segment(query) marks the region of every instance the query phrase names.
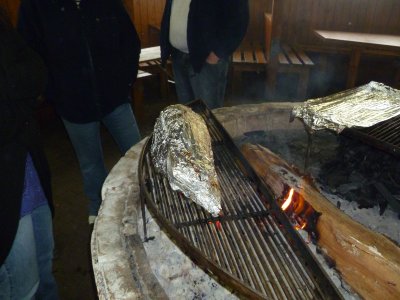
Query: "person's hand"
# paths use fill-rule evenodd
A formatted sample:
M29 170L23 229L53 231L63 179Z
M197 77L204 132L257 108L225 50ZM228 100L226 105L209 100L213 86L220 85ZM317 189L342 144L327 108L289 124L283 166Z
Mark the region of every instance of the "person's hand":
M210 52L210 53L207 58L206 61L209 64L217 64L220 59L214 52Z

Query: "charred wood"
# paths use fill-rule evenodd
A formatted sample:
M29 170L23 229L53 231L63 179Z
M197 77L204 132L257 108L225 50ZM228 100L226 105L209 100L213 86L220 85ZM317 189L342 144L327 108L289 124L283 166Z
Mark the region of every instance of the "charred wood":
M301 194L312 207L321 214L317 223L317 229L319 233L318 245L330 260L331 264L339 271L346 283L350 285L354 291L366 299L400 299L400 248L385 236L370 230L352 219L341 211L327 199L323 195L315 186L309 183L296 168L292 167L284 160L264 147L257 145L247 145L241 147L242 152L260 178L265 182L277 199L281 198L288 186L294 188L297 193Z

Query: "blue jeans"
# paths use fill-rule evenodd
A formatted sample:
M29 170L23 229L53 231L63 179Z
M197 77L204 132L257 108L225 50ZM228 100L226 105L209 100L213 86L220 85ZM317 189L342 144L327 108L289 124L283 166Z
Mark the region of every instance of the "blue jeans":
M179 51L175 49L172 55L172 64L176 86L178 102L184 104L194 100L200 99L204 101L208 107L211 109L223 106L227 80L227 76L229 65L229 61L226 59L220 59L217 64L211 64L205 63L199 73L196 73L193 69L190 62L188 54Z
M84 190L86 195L89 199L89 215L96 216L101 204L101 189L108 172L105 166L100 134L100 123L103 123L110 133L117 144L121 153L124 153L140 140L140 133L130 104L126 103L118 107L113 111L107 115L100 121L81 124L72 123L64 119L62 119L77 156L83 178Z
M0 270L0 299L30 299L34 298L39 299L58 299L58 293L56 283L52 271L52 264L54 244L51 213L47 204L34 209L30 214L26 215L20 219L16 235L10 252Z

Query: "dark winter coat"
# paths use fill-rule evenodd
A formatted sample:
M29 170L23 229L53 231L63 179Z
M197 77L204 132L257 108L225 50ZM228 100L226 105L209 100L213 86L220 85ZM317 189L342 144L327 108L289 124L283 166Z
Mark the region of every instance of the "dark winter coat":
M41 146L38 128L32 117L39 95L44 92L46 81L46 71L43 63L39 56L31 50L19 35L14 31L0 29L0 192L0 265L2 265L10 250L15 237L20 216L25 170L25 166L28 150L31 155L42 185L43 189L51 207L51 190L49 169Z
M118 106L129 101L131 86L136 78L140 51L140 42L136 31L120 0L82 0L78 10L74 0L22 0L18 24L18 29L30 44L44 59L49 72L49 81L47 95L47 99L54 103L57 112L68 121L76 123L85 123L99 120Z
M245 35L249 20L249 15L248 0L192 0L190 6L188 19L187 38L190 60L195 71L200 71L208 55L212 51L220 58L228 58L235 50L239 45ZM169 35L172 0L167 0L161 26L161 34L160 41L163 64L170 56L173 48L169 41Z

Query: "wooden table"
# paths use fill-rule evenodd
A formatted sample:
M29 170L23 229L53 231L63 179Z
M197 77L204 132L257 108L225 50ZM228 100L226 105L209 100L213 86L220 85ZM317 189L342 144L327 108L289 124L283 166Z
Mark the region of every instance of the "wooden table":
M355 86L360 59L363 52L373 52L376 54L383 54L388 53L383 49L393 49L396 51L389 52L394 55L400 56L400 36L393 35L377 34L353 32L318 30L314 30L316 35L326 41L333 41L347 43L345 44L351 48L351 55L349 65L347 83L347 88L351 88ZM374 51L368 51L368 48L378 48ZM376 50L382 48L382 53Z
M133 105L135 110L135 114L137 118L140 122L144 120L144 110L143 106L144 98L144 82L147 78L157 74L160 81L160 86L162 98L166 100L168 104L170 104L168 82L168 78L172 77L161 65L161 53L160 46L153 47L143 48L141 50L139 61L139 68L137 78L131 95L133 100Z
M159 60L161 57L161 53L160 46L156 46L154 47L142 48L141 51L139 61L139 63L149 62L150 61Z

